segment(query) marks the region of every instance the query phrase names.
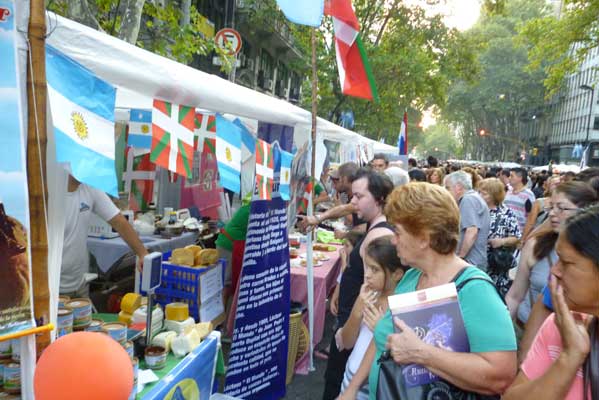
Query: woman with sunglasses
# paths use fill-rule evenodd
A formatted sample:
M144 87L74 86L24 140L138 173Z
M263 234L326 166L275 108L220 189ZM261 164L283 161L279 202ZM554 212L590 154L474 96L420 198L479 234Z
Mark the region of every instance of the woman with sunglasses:
M504 394L503 399L534 399L599 400L599 246L599 206L595 205L576 214L568 220L564 229L560 232L556 247L559 260L552 268L550 287L555 313L545 320L537 335L516 379Z
M597 201L597 193L588 184L581 182L569 182L558 185L552 194L550 203L546 205L548 208L550 223L548 227L537 232L526 242L522 250L517 273L513 283L505 298L512 317L522 329L528 319L532 306L546 284L550 273L550 267L558 261L555 246L559 231L567 219L576 213L578 209L591 204Z

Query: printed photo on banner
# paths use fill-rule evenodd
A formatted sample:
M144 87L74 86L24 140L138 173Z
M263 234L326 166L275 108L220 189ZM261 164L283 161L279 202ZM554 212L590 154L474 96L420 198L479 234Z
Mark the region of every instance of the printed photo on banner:
M0 136L0 148L4 149L0 162L0 336L30 328L34 326L32 310L31 273L29 254L29 215L24 132L21 118L22 108L20 102L20 85L18 75L15 40L14 4L10 1L0 0L0 61L0 118L3 127Z

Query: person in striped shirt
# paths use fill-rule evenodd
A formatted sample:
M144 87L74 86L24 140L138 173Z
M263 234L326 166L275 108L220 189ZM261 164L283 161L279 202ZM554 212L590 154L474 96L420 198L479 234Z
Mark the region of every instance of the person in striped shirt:
M510 174L509 183L511 187L506 196L504 201L504 205L511 209L516 216L519 225L520 231L523 231L527 218L528 214L531 210L535 199L534 193L526 187L528 180L528 176L527 171L523 168L512 168Z

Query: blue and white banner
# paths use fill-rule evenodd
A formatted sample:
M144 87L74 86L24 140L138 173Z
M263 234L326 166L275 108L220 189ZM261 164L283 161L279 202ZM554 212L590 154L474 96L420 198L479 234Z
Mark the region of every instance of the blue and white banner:
M142 392L140 398L143 396L143 400L184 400L209 399L211 395L216 365L218 345L218 337L212 333L204 341L182 360L169 372L167 376L156 383L148 393Z
M241 154L242 132L241 128L228 120L219 114L216 114L216 156L221 186L238 194L241 189L240 172L241 174Z
M114 112L116 91L114 87L99 78L79 64L47 44L46 49L46 67L48 86L48 94L55 134L57 162L70 162L71 173L77 180L99 189L113 196L119 196L115 166L115 143Z
M152 141L152 110L135 109L131 109L130 112L128 136L128 140L127 141L128 145L138 149L146 149L150 152Z
M225 393L236 398L263 400L277 400L285 396L285 387L287 363L290 297L289 258L286 207L280 196L273 196L273 200L254 200L251 205L237 306L234 331L225 384Z
M279 189L281 196L285 201L290 200L291 169L293 158L293 154L287 152L283 150L280 150L280 184Z
M25 134L22 121L21 84L18 73L19 69L16 46L15 7L13 1L0 0L0 123L2 127L0 131L0 146L2 153L0 160L0 336L25 330L35 326L32 307L29 229L30 225L29 214Z

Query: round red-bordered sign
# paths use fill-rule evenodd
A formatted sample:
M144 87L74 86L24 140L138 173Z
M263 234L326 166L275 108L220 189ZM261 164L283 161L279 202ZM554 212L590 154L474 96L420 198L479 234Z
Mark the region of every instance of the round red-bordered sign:
M236 30L229 28L225 28L218 31L215 36L215 42L217 46L224 50L228 52L229 55L234 55L238 54L242 47L242 39L240 34ZM226 45L230 43L230 48Z

